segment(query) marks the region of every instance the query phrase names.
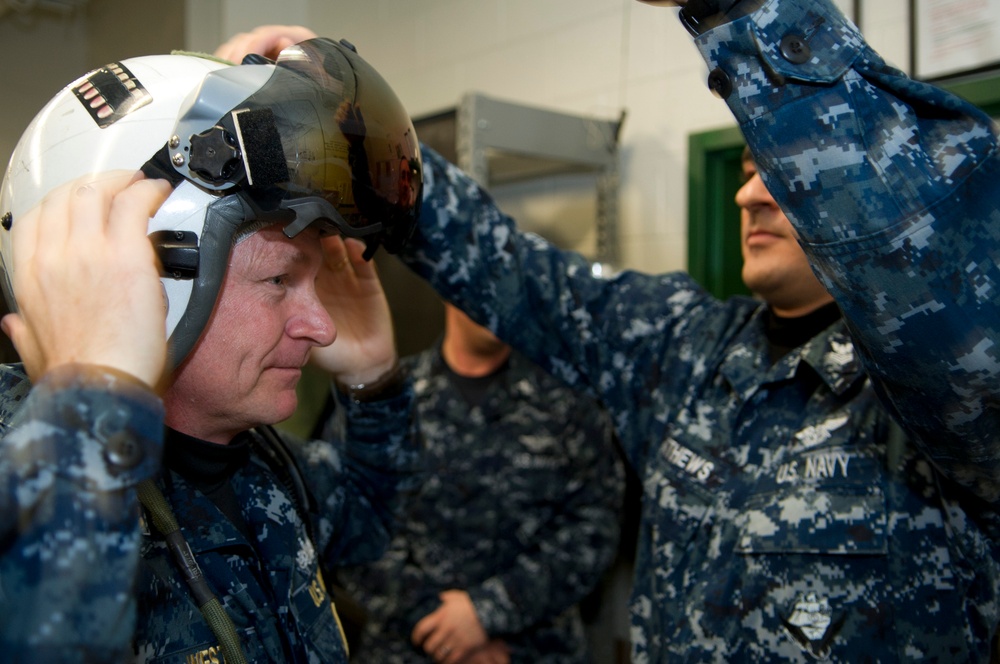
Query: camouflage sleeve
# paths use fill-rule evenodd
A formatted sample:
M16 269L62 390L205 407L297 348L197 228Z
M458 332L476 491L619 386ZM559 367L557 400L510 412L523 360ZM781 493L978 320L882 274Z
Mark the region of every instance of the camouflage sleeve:
M131 641L136 619L135 579L139 563L140 522L135 485L158 472L162 448L163 412L161 400L134 379L113 372L76 366L60 368L48 375L12 409L10 399L18 400L28 380L11 367L3 367L0 376L4 436L0 445L0 514L3 522L0 555L0 650L5 661L101 662L124 661L131 655Z
M1000 160L997 125L975 107L936 87L910 79L884 62L829 0L767 0L752 14L704 33L696 42L709 66L709 85L727 101L752 149L766 184L796 226L813 265L841 307L883 400L942 470L990 502L1000 499L1000 394L996 388L1000 374L1000 263L997 259L1000 236Z
M408 379L406 385L399 395L367 403L359 403L337 394L336 407L323 428L322 441L312 441L304 446L303 470L319 508L317 537L327 563L330 567L360 564L380 559L397 525L404 496L415 488L420 479L420 457L412 433L413 391Z
M632 465L641 470L655 441L649 429L689 384L692 373L705 369L683 344L683 340L717 338L728 323L721 318L735 314L681 272L652 275L627 270L611 279L593 277L590 262L578 254L558 249L537 236L517 230L514 221L500 211L485 189L425 145L422 149L425 170L424 195L419 226L399 257L443 296L558 379L592 397L596 396L611 413L615 429Z
M482 624L489 634L518 633L547 618L551 619L582 600L596 585L614 557L620 532L619 522L624 493L624 471L614 447L612 431L605 412L592 402L566 392L565 398L574 398L579 401L564 437L575 474L568 483L561 509L543 529L544 535L518 556L513 566L496 574L481 584L467 589Z

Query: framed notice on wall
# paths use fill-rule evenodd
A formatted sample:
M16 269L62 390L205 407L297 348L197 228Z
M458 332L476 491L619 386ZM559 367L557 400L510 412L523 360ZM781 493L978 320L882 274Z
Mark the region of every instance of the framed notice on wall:
M1000 0L910 0L911 17L912 53L911 71L914 78L925 80L939 80L992 69L1000 70Z

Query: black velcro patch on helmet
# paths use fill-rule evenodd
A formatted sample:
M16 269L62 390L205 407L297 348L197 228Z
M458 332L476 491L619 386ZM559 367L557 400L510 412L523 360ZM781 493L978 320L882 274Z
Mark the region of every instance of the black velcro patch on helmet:
M92 72L77 85L73 86L73 92L100 128L106 128L124 117L129 113L151 102L152 97L137 78L122 63L111 63Z
M248 177L248 185L252 187L261 187L289 181L289 175L284 153L273 113L270 108L259 108L234 111L233 116L236 131Z

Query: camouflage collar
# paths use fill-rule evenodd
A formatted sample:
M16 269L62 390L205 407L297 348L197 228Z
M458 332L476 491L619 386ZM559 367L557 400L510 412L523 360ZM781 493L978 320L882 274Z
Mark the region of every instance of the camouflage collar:
M802 365L809 366L833 393L840 395L850 389L857 381L865 378L859 359L843 321L838 321L803 345L793 350L772 366L768 367L768 345L764 331L764 307L760 307L732 342L720 367L720 372L737 392L745 399L766 384L793 379Z

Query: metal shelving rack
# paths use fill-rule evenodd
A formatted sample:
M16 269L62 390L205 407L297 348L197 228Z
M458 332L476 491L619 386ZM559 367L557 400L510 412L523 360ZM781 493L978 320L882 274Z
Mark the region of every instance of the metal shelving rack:
M568 174L592 174L596 193L594 254L587 257L604 268L618 265L617 223L618 209L618 132L622 122L556 112L495 99L476 93L464 95L457 107L443 112L413 119L419 139L470 174L488 190L509 184ZM379 252L376 257L395 323L397 348L402 356L417 352L431 345L443 331L442 303L427 283L417 277L392 256Z
M596 228L597 236L595 261L615 265L619 258L617 237L618 207L618 137L623 118L612 120L555 111L501 100L478 93L464 95L457 108L414 121L421 139L472 176L475 180L488 189L506 184L559 175L578 173L594 173L597 201Z

